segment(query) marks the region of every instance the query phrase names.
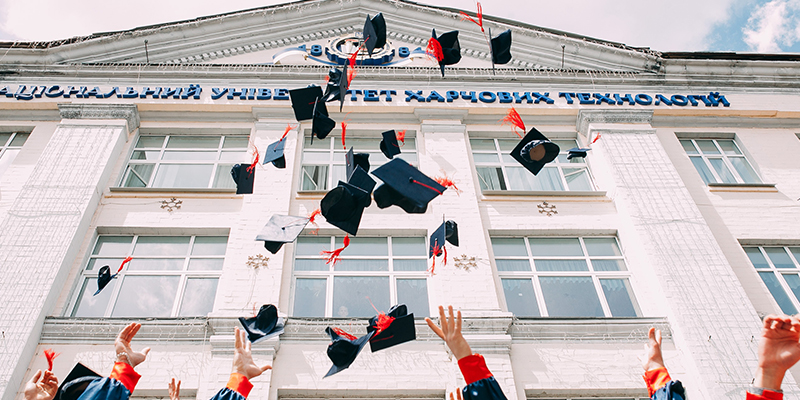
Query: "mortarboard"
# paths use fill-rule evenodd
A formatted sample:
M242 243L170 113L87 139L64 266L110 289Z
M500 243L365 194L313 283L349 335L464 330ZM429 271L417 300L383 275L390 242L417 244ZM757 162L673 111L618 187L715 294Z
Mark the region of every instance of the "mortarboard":
M510 155L523 166L535 175L548 163L554 160L558 155L560 150L559 146L548 139L535 128L532 128L522 139L512 151Z
M284 154L285 144L286 144L285 137L269 145L264 155L263 165L270 161L276 167L283 170L286 166Z
M320 207L321 213L329 223L352 235L356 235L365 208L365 204L369 204L369 198L370 194L365 190L348 183L339 181L338 186L327 193L320 202Z
M370 166L368 153L354 153L352 146L345 156L346 158L346 175L349 179L356 167L361 167L365 172L369 172Z
M284 320L278 316L277 308L271 304L262 305L258 313L255 317L248 318L240 317L238 318L244 329L247 332L249 341L254 343L271 338L284 332Z
M319 86L313 85L308 87L299 89L294 89L289 91L292 106L297 121L310 120L314 115L314 108L319 99L323 97L322 89ZM327 110L328 109L324 108L316 110L328 116Z
M252 194L254 182L255 168L250 168L252 164L235 164L231 169L231 175L237 186L236 194Z
M438 61L439 63L442 75L444 78L444 67L447 65L452 65L458 63L461 59L461 54L458 36L459 31L451 31L443 34L437 38L435 30L434 28L432 31L432 38L438 41L441 47L442 53L442 59Z
M380 150L387 158L392 159L396 155L401 153L400 147L394 130L390 130L382 133L383 138L380 144Z
M372 353L374 352L416 339L416 334L413 314L408 314L406 304L400 304L392 307L386 315L381 315L382 313L370 319L367 331L377 333L369 340ZM389 326L381 326L387 324Z
M567 159L570 160L574 158L584 158L587 156L587 152L591 150L591 148L583 148L577 147L569 150L569 155L568 153Z
M377 188L374 193L375 201L379 208L386 208L392 205L398 205L408 213L424 213L427 208L427 204L437 196L443 193L446 188L424 174L400 158L396 158L376 169L373 174L385 183Z
M323 97L323 101L331 101L340 100L340 113L349 87L349 83L347 71L347 65L345 64L342 71L337 68L332 68L329 72L328 77L328 81L326 85L325 93Z
M492 38L490 42L491 44L492 60L493 64L507 64L511 59L511 55L510 51L512 40L511 35L511 31L510 29L503 32L496 37ZM491 29L490 34L491 36Z
M84 365L78 362L64 380L59 387L54 400L77 400L83 393L91 382L102 378L101 376Z
M375 332L370 332L359 338L349 334L336 328L326 327L326 333L331 337L332 343L328 345L327 354L333 364L324 377L328 377L348 368L353 363L360 352Z
M349 174L347 183L365 191L367 195L361 204L365 208L370 206L372 192L376 185L376 181L360 166L356 166L352 173Z
M458 232L457 223L452 220L447 220L445 223L445 236L446 240L452 244L457 247L459 246Z
M372 56L374 49L384 47L386 43L386 27L385 20L381 12L376 15L370 20L369 14L366 19L362 34L368 54Z
M429 258L440 255L444 249L445 241L449 242L455 246L458 246L458 239L457 224L453 220L449 220L442 223L430 236L429 249Z
M265 248L273 254L277 253L283 245L283 244L293 242L309 222L309 218L284 215L273 215L257 236L255 240L260 241L264 241Z
M312 141L315 134L319 139L323 139L334 129L336 122L328 116L327 109L324 102L318 100L314 105L313 109L312 130Z
M122 263L114 275L110 275L110 267L107 265L102 266L99 270L97 279L98 289L93 295L94 296L98 295L111 281L112 279L116 278L120 271L121 271L125 264L132 260L132 257L127 257Z

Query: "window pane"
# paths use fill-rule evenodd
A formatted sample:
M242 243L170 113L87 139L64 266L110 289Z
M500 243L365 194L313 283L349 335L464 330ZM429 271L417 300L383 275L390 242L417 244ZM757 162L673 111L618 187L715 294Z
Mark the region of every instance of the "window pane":
M128 166L127 177L124 183L124 187L147 187L151 176L155 166L154 164L132 164Z
M346 257L353 256L388 256L388 245L387 238L383 237L374 238L376 237L364 237L360 238L356 237L350 237L350 244L343 253L342 255ZM336 237L335 244L335 248L341 248L343 245L343 237Z
M191 278L187 280L182 303L179 313L180 317L206 316L212 311L218 284L218 278Z
M214 180L212 186L214 188L228 189L232 189L236 188L236 183L232 178L232 176L230 172L234 164L219 164L216 169L215 174Z
M325 313L326 285L326 279L303 279L297 278L295 286L295 296L294 301L293 316L298 317L323 317Z
M302 168L302 185L301 190L326 190L327 186L327 166L306 166L305 164Z
M530 261L526 260L513 260L495 259L498 271L531 271Z
M225 255L228 238L225 236L199 236L195 238L191 255Z
M472 150L489 150L496 151L493 139L470 139L470 143Z
M540 277L539 279L549 317L603 317L604 314L591 277Z
M789 248L792 253L797 261L800 262L800 247L791 247Z
M152 186L158 188L208 188L214 165L212 164L161 164L158 169Z
M221 151L219 160L231 162L231 165L237 163L241 164L242 163L252 163L252 159L248 159L248 155L246 151Z
M589 177L588 170L584 168L564 168L563 171L565 175L566 180L570 190L577 191L589 191L593 190L590 181Z
M296 255L301 256L319 256L321 251L327 251L331 250L331 242L330 237L315 237L305 236L303 237L299 237L296 242L295 249Z
M24 144L27 140L29 136L29 133L17 133L14 138L9 145L10 146L20 147L24 145Z
M218 270L222 270L224 261L225 260L221 258L209 259L200 259L194 258L189 261L188 270L193 271L201 271Z
M701 151L705 154L720 154L720 153L716 146L713 142L713 140L696 140L696 142Z
M632 290L627 279L601 279L600 282L613 317L637 317L636 307L634 305L633 300Z
M313 140L313 145L311 135L307 134L304 140L304 149L311 149L309 148L318 149L330 149L331 142L331 138L321 139L317 139ZM305 131L308 133L311 131Z
M345 165L333 165L331 171L332 176L331 177L332 181L332 185L336 185L339 181L346 182L347 180L346 173L346 169Z
M425 238L419 237L392 237L392 250L393 256L424 256L426 253L426 249Z
M770 268L768 263L758 247L745 247L744 249L751 262L755 268Z
M583 256L583 252L579 240L576 238L530 238L529 243L531 248L531 252L534 257L539 256Z
M690 157L690 159L699 174L703 180L706 184L710 183L714 183L717 181L706 164L702 157Z
M797 313L797 310L780 284L774 273L770 272L759 272L759 275L778 304L783 312L784 314L793 315Z
M327 163L331 161L331 153L326 151L326 152L307 151L303 153L302 159L303 163Z
M190 237L186 236L139 236L133 252L134 255L155 256L185 256L188 252Z
M111 272L115 272L121 264L124 259L122 258L93 258L89 260L86 270L91 270L98 269L103 266L107 265L111 268Z
M315 259L296 259L294 266L295 271L330 271L330 264L326 264L326 260L319 258Z
M502 283L508 310L518 317L540 317L538 306L531 279L502 279Z
M138 148L161 148L164 143L165 136L140 136L138 141L135 147Z
M374 259L370 260L354 259L342 259L334 265L334 270L339 271L388 271L388 260L384 259Z
M585 238L584 243L589 256L622 256L621 252L618 247L615 238Z
M761 181L746 159L743 157L729 157L729 160L742 179L746 183L760 183Z
M393 262L394 271L426 271L428 267L426 260L422 259L409 260L399 259L395 259Z
M537 272L538 271L588 271L588 266L585 260L544 260L538 259L534 261Z
M219 154L215 151L165 151L162 160L179 161L212 161L217 160Z
M334 277L333 304L333 317L371 317L375 315L375 311L369 301L379 310L386 310L390 307L389 294L389 277Z
M223 147L224 149L235 148L247 148L249 144L249 138L246 136L227 136L224 138Z
M395 156L395 158L400 158L412 165L417 166L417 161L418 161L416 153L412 153L406 152ZM415 151L413 149L409 151ZM376 163L376 167L377 169L377 165Z
M737 155L741 154L737 146L733 140L717 140L717 142L725 154L733 155Z
M592 259L591 263L595 271L626 271L627 269L623 260L611 259L613 260L600 260Z
M429 316L429 309L427 283L427 279L397 279L397 294L398 304L406 304L409 313L413 313L416 318Z
M498 167L496 168L491 168L479 167L476 168L479 180L480 186L482 190L507 190L506 186L502 176L502 169Z
M552 140L552 142L559 146L561 154L562 153L567 153L569 149L576 147L578 147L577 144L576 140L566 140L562 139L560 140Z
M94 250L92 253L93 255L108 256L112 256L127 255L131 246L132 237L128 236L100 236L97 240Z
M764 250L776 268L796 268L786 251L783 247L764 247Z
M513 150L516 146L518 144L518 140L499 139L498 142L500 149L501 152L508 152Z
M112 315L114 317L167 317L171 315L180 277L176 276L125 276Z
M146 258L135 258L129 262L127 268L131 271L155 271L168 270L177 271L182 270L184 266L185 258L154 259Z
M723 183L736 183L736 179L725 164L721 158L708 158L709 162L717 173Z
M145 151L137 150L132 153L131 160L139 160L158 161L161 155L161 152L156 150L150 151Z
M220 137L216 136L170 136L166 148L218 148L220 143Z
M114 279L105 287L103 291L96 296L93 296L97 289L97 281L96 276L85 280L79 296L78 304L73 311L72 317L103 317L109 301L111 297L118 279Z
M687 154L700 154L694 146L691 140L680 140L680 142Z
M550 167L545 167L535 176L526 169L521 167L507 167L506 171L508 174L509 184L512 190L541 191L563 191L564 189L560 174L558 168Z
M491 238L492 246L495 257L516 256L528 256L523 239L519 238Z
M13 133L0 133L0 146L5 146L8 142L12 134Z
M796 299L800 299L800 277L796 274L784 274L783 276L790 289L794 295Z
M476 164L499 164L499 159L497 153L473 153L473 157Z

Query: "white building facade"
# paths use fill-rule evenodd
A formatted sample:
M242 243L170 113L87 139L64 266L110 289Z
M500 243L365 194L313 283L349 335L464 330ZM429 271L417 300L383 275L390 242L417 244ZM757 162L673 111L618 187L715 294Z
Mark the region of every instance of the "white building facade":
M275 304L288 321L284 335L252 346L257 362L275 367L254 381L253 399L441 399L464 383L454 359L421 319L450 303L464 312L467 341L483 356L509 399L646 399L639 354L650 326L663 330L667 368L695 399L742 399L755 371L760 316L800 309L800 56L706 53L660 53L489 17L484 24L494 32L513 30L512 63L492 68L485 39L476 25L461 20L457 11L398 0L306 1L50 43L0 43L0 305L0 387L4 400L19 399L25 382L45 365L44 348L59 352L54 371L62 379L77 361L105 374L114 363L113 338L131 320L143 323L134 345L153 347L133 397L166 397L169 377L183 380L183 398L209 398L227 382L238 316L250 316L261 304ZM448 176L457 185L432 201L425 214L407 214L397 207L366 209L358 232L336 266L326 265L319 252L339 247L345 233L319 218L318 229L310 224L298 240L272 255L254 238L273 214L307 216L319 207L320 199L344 177L345 146L370 154L372 169L388 161L378 150L381 131L406 130L401 157L430 176ZM325 139L310 141L310 121L295 121L287 90L324 82L329 69L353 51L365 17L380 12L386 17L389 42L359 68L341 113L334 102L327 105L338 127ZM416 316L417 340L373 354L366 349L348 370L327 379L326 325L361 335L375 309L405 302ZM507 155L519 139L502 121L510 107L562 148L560 157L534 178ZM247 163L287 132L286 169L258 165L253 194L237 195L229 171L234 163ZM444 72L422 54L431 30L460 30L463 60ZM458 222L460 247L449 246L446 265L440 257L432 275L425 245L444 217ZM130 255L134 259L103 292L93 297L98 267L117 264ZM788 399L799 396L794 369L783 385ZM567 160L568 148L592 147L587 157ZM339 123L348 123L344 147Z

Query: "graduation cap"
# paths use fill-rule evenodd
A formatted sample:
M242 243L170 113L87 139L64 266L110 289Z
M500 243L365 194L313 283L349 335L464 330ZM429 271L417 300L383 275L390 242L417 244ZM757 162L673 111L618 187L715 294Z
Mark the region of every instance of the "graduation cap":
M349 174L347 183L365 191L367 195L361 203L364 208L371 206L371 196L377 182L360 166L356 166L352 173Z
M264 247L273 254L276 254L284 244L293 242L309 222L309 218L284 215L273 215L255 239L259 241L264 241Z
M240 317L238 318L248 335L248 338L251 343L256 343L260 341L268 339L284 332L284 320L278 316L277 309L274 305L270 304L262 305L258 313L255 317L248 318Z
M374 198L379 208L386 208L392 205L398 205L408 213L424 213L427 208L427 204L437 196L443 193L446 188L424 174L400 158L392 160L373 171L374 175L385 183L374 191Z
M54 400L77 400L92 382L98 379L102 379L101 376L84 365L78 362L64 380L59 387Z
M357 167L361 167L365 172L369 172L369 153L354 153L352 147L350 147L350 150L348 150L344 157L346 171L348 181L353 173Z
M559 146L548 139L535 128L532 128L522 139L512 151L510 155L522 165L535 175L548 163L554 160L558 155L560 150Z
M286 166L284 152L286 142L284 137L280 140L273 143L269 145L264 155L263 165L270 161L276 167L283 170Z
M349 83L347 69L347 65L345 64L342 71L337 68L332 68L329 72L325 93L323 97L324 102L340 100L340 111L341 112L346 95L349 88Z
M444 78L444 67L447 65L452 65L458 63L461 59L461 55L460 46L458 38L458 31L452 31L445 33L438 37L436 35L435 29L433 29L431 38L428 47L433 47L432 51L438 62L441 70L442 75Z
M323 139L334 129L336 122L328 116L327 109L324 102L320 101L317 101L314 106L313 110L312 129L312 144L313 142L313 136L316 135L318 139Z
M378 13L371 20L368 14L366 19L362 34L368 54L372 56L374 49L384 47L386 43L386 24L382 13Z
M510 29L503 32L496 37L492 38L490 42L491 44L492 60L493 64L500 64L498 65L507 64L511 59L511 55L510 51L512 40L511 35L511 31ZM491 37L491 28L488 33Z
M236 194L252 194L254 182L255 168L251 168L252 164L235 164L231 169L231 175L237 186Z
M574 158L584 158L588 155L586 154L592 149L590 148L584 148L576 147L569 150L568 149L569 155L568 153L567 159L570 160Z
M319 99L323 98L323 93L321 88L316 85L312 85L305 88L289 90L289 93L292 105L295 115L297 121L310 120L314 115L314 108ZM316 110L325 115L328 115L327 109L323 107L322 109Z
M328 345L327 354L333 364L324 377L328 377L348 368L353 363L360 352L369 340L374 334L374 332L370 332L359 338L349 334L337 328L326 327L326 333L331 337L332 343Z
M380 144L380 150L387 158L392 159L396 155L402 153L397 139L396 133L393 129L382 133L383 138Z
M392 307L387 314L381 313L369 320L368 332L376 332L374 336L369 340L372 353L374 352L416 339L416 334L414 322L414 315L407 312L407 308L405 304L400 304Z
M98 295L111 281L112 279L116 278L120 271L121 271L125 264L132 260L132 257L127 257L121 264L116 273L112 275L110 273L110 267L107 265L102 266L99 270L97 279L98 289L93 295L94 296Z
M429 258L436 257L442 254L445 246L445 241L446 241L458 247L458 236L457 225L455 221L449 220L444 222L431 234L429 244Z
M352 184L339 181L338 186L327 193L320 202L321 213L329 223L352 235L356 235L365 208L370 202L370 195L367 191Z

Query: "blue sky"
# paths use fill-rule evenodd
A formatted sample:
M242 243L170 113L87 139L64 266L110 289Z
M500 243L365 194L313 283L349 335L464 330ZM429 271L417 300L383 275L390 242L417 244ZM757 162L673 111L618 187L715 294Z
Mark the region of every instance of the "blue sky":
M626 0L571 0L567 3L541 0L483 0L482 4L485 14L517 20L539 26L661 51L800 52L800 0L680 0L660 1ZM125 1L89 0L0 0L0 41L49 41L100 32L131 29L135 27L282 3L287 0L147 0ZM422 3L472 10L476 8L475 0L415 0ZM341 2L345 8L350 0L330 0ZM473 28L465 21L464 29Z

